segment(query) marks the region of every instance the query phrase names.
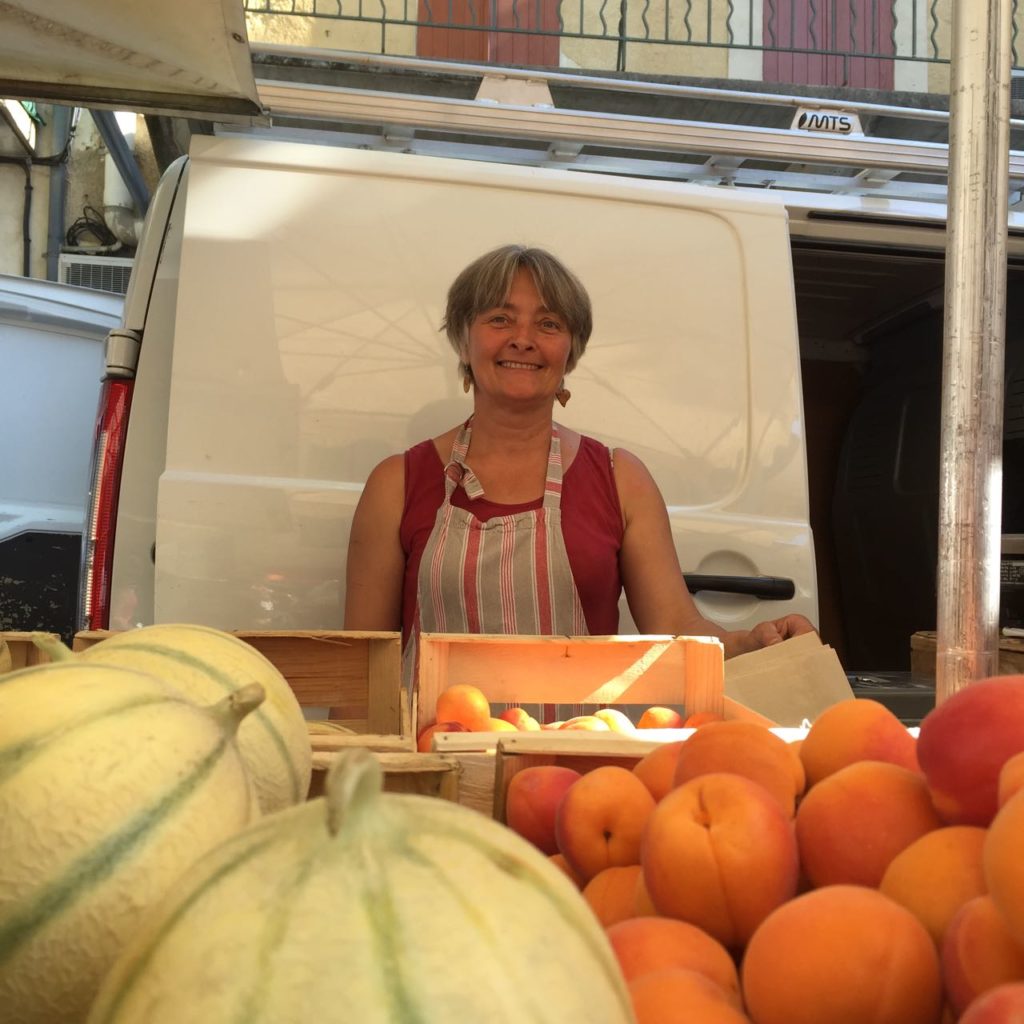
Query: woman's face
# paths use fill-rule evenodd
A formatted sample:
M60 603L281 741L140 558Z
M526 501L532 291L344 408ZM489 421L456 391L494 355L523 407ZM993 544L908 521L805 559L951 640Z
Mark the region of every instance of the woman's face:
M479 314L470 325L468 360L478 392L496 397L527 400L540 398L551 399L560 386L571 349L571 335L563 317L547 309L528 270L522 268L516 272L506 301Z

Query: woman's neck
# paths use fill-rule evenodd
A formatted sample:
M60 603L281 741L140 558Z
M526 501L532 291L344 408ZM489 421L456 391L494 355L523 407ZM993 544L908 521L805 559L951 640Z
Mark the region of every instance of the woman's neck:
M490 451L498 450L509 456L537 451L547 452L550 442L553 423L550 406L545 409L513 411L478 405L473 408L471 451L478 456L486 456Z

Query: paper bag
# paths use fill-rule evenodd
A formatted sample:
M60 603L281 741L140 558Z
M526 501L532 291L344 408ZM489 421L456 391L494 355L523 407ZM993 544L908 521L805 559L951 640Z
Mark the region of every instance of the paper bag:
M811 722L826 708L840 701L855 697L834 649L822 643L817 633L807 633L765 648L729 659L725 663L725 695L782 726L799 726L806 721Z

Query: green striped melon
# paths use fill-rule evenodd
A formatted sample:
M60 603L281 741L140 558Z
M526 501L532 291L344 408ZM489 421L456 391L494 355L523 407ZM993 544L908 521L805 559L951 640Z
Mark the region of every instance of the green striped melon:
M162 624L116 633L77 655L87 661L139 669L160 678L200 704L212 702L251 682L257 682L266 690L266 701L239 728L238 743L255 783L262 810L267 814L306 799L313 767L311 746L303 713L287 680L263 654L234 635L201 625Z
M158 900L194 861L260 816L254 790L233 737L239 721L263 699L258 684L230 696L213 707L201 708L152 677L126 669L76 661L28 668L0 677L0 1019L9 1024L81 1024L103 977L148 906Z
M86 1024L229 1024L308 1024L317 1020L343 1024L626 1024L634 1020L625 985L603 929L573 884L534 847L499 823L451 802L429 797L381 793L381 770L374 755L356 749L340 757L327 776L327 796L264 818L197 863L147 919L105 980Z

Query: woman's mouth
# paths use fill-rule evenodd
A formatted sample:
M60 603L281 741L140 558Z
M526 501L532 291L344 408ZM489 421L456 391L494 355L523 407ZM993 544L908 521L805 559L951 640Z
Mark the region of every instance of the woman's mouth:
M512 361L499 361L498 365L504 368L531 370L539 370L540 366L534 364Z

